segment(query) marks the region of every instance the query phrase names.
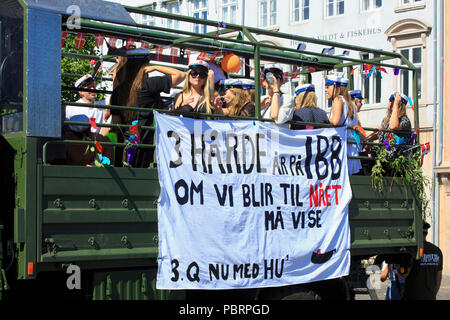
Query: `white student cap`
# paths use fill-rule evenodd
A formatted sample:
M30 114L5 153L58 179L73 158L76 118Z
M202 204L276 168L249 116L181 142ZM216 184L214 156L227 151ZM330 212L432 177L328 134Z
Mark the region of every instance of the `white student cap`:
M90 74L86 74L80 78L75 82L75 87L77 88L83 84L87 84L87 83L95 81L94 80L94 79Z
M364 99L362 95L362 94L361 90L353 90L349 92L349 93L353 100L355 98Z
M205 67L208 71L210 68L210 67L208 63L202 60L197 60L193 62L194 63L189 64L189 68L191 69L197 67Z
M302 84L298 86L297 86L295 90L295 95L297 95L303 92L315 92L315 88L314 84Z
M336 76L338 75L329 75L327 78L326 84L329 85L334 85L343 87L347 87L349 82L347 78Z
M245 90L248 89L255 89L254 80L250 79L226 79L222 81L219 83L223 85L225 89L234 88L240 88Z
M389 98L389 100L391 100L395 99L395 94L398 93L400 94L401 98L401 102L406 105L407 103L408 105L408 97L404 94L397 91L396 92L392 92Z

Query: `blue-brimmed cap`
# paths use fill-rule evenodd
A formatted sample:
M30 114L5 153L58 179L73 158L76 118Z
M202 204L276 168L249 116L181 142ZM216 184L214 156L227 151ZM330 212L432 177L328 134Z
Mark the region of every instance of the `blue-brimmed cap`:
M86 74L80 78L75 82L75 87L77 88L81 86L81 85L85 85L94 81L94 79L90 74Z
M394 99L395 99L395 94L398 93L400 94L401 98L401 102L406 105L408 104L408 97L404 94L397 91L392 93L391 94L389 98L389 100Z
M327 77L326 84L329 85L334 85L343 87L347 87L349 82L348 79L334 75L331 75Z
M350 95L352 99L358 98L360 99L364 99L362 95L362 94L361 90L353 90L349 92Z
M250 79L224 79L226 80L221 80L220 83L223 87L225 90L231 88L240 88L246 90L251 90L255 89L255 85L254 80Z
M298 86L297 86L295 90L295 95L297 95L303 92L315 92L315 88L314 84L302 84Z

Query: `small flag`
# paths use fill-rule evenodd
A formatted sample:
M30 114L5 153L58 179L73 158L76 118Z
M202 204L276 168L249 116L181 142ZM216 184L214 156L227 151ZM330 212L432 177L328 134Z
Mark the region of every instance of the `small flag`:
M385 68L380 67L376 67L376 71L377 70L381 71L387 74L387 72Z
M175 64L177 64L178 49L176 48L171 48L170 55L170 63Z
M68 32L62 32L61 39L61 47L64 47L65 41L68 34Z
M429 153L431 149L430 144L428 141L427 143L423 144L420 146L421 152L421 158L420 165L422 168L424 156Z
M399 69L395 68L394 69L394 75L397 76L399 75L400 71Z
M414 112L414 103L411 97L409 97L409 103L413 110Z
M199 54L197 58L197 60L204 60L206 56L207 53L206 52L203 52L199 53Z
M102 148L103 150L102 146L98 141L94 141L95 146L98 152L101 153L102 153Z
M354 73L358 68L357 66L356 68L352 69L350 73L350 75L353 75Z
M376 70L375 67L373 67L372 65L368 65L368 66L372 66L372 67L372 68L366 77L366 79L370 78L375 70Z
M156 50L155 53L155 60L158 61L162 61L162 57L164 48L161 46L156 46L155 49Z
M126 41L126 50L128 50L132 48L132 47L136 47L135 43L135 39L133 38L128 38Z
M300 74L301 70L300 69L296 69L292 72L291 79L291 80L294 79Z
M353 129L360 132L362 135L366 137L367 135L364 129L360 126L354 126Z
M110 37L108 41L108 43L111 47L116 48L116 46L118 38L116 37Z
M98 47L102 46L105 38L106 37L102 34L97 34L99 33L95 34L95 46Z
M141 48L147 48L148 50L150 43L146 41L145 41L141 41Z
M86 35L87 34L82 33L78 33L77 36L75 48L77 49L81 49L83 46L85 41Z
M96 118L90 118L90 122L93 129L96 130L98 128L96 124Z
M409 144L413 145L415 144L415 140L418 134L419 134L420 129L419 125L416 130L412 135L411 139L411 143Z

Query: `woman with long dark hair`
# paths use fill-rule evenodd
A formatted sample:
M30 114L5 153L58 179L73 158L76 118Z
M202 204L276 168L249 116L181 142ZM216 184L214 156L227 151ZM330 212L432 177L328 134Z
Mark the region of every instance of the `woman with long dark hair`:
M153 112L152 108L161 109L165 108L161 95L161 92L170 93L170 89L175 87L185 79L185 73L174 68L163 66L149 66L150 51L146 49L132 49L127 52L126 60L117 71L115 74L116 86L113 91L110 102L111 105L127 106L133 108L148 108L148 111L125 110L118 112L112 111L113 116L113 123L130 124L137 120L139 126L153 126ZM133 163L129 164L135 167L148 167L153 160L154 150L146 148L138 148ZM140 144L153 144L153 130L140 130ZM157 76L149 77L149 74L156 71L162 73L162 76ZM128 133L124 132L127 139Z

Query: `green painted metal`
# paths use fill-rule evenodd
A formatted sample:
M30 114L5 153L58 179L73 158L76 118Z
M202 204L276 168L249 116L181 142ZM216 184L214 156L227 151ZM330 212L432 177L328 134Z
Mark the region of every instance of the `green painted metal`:
M5 135L7 141L16 152L14 158L15 200L14 211L9 213L14 216L14 241L17 252L17 279L34 279L40 271L59 271L67 264L76 263L92 273L93 281L93 296L94 300L113 299L169 299L183 297L184 291L172 292L158 291L155 284L158 252L157 201L159 194L159 183L156 169L112 168L96 168L50 165L47 160L48 147L53 144L78 143L74 141L62 141L27 137L24 132ZM144 39L155 39L155 43L177 44L181 47L196 49L215 48L222 46L254 61L255 70L259 70L261 59L298 65L314 65L326 70L366 63L412 71L414 80L415 126L419 126L417 71L413 65L398 53L347 45L231 24L221 30L216 44L212 33L201 36L180 31L178 35L166 30L107 24L93 21L82 21L83 30L101 30L111 34L131 35ZM412 186L408 186L401 179L385 178L384 192L379 194L372 190L370 177L351 176L353 199L349 208L349 218L351 230L351 251L354 258L380 254L398 254L408 252L417 257L423 242L421 228L422 215ZM367 61L343 57L338 59L311 52L300 53L291 48L279 48L258 42L255 38L256 34L343 48L383 55ZM217 22L134 8L126 7L128 11L212 26L217 26ZM233 31L241 31L249 41L224 38L219 36ZM382 62L393 58L400 59L406 66L391 65ZM256 119L260 120L260 96L256 95ZM26 67L29 62L24 53L24 92L26 92ZM260 91L260 73L255 72L256 93ZM28 262L34 263L34 274L28 274ZM24 52L28 50L26 43L27 31L24 27ZM93 57L73 54L74 58L89 59ZM108 106L112 109L127 110L125 106ZM0 270L4 265L4 259L0 250ZM0 241L5 233L0 224ZM154 144L141 146L155 148ZM0 274L0 289L3 279ZM19 1L26 11L23 1Z

